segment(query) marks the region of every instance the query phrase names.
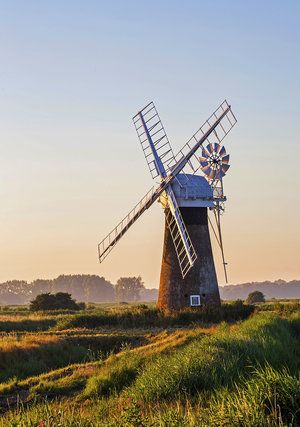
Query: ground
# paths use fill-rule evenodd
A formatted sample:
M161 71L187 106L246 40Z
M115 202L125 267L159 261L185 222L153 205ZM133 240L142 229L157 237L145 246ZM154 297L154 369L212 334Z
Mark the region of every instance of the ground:
M64 312L31 314L26 307L2 307L0 314L0 382L0 394L1 426L211 426L300 426L300 339L300 301L282 301L250 306L238 302L223 304L221 309L187 310L183 312L163 314L155 309L154 305L94 305L79 313Z

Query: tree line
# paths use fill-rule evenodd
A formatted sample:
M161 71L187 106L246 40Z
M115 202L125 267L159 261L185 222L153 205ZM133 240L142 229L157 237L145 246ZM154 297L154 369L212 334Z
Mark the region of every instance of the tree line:
M287 281L280 279L275 281L251 282L234 285L227 285L220 288L220 295L223 300L233 300L240 299L245 300L250 293L255 291L259 291L263 293L267 299L275 298L278 299L287 299L300 298L300 280Z
M0 305L29 304L37 295L49 293L56 294L61 292L70 294L75 301L88 303L93 302L98 303L120 301L140 301L142 290L146 296L147 292L140 276L136 277L123 277L119 279L115 285L108 281L103 277L95 275L61 275L56 278L51 280L47 279L38 279L31 282L20 280L7 281L0 284Z
M123 277L119 279L115 285L108 281L103 277L95 275L61 275L56 278L51 280L45 279L38 279L31 282L20 280L7 281L0 284L0 305L29 304L37 295L45 293L55 294L59 292L69 293L75 301L88 303L93 302L97 303L121 301L153 301L157 300L158 289L146 289L143 283L141 277ZM233 300L240 299L245 300L250 292L259 291L265 295L267 299L274 298L300 298L300 281L298 280L287 282L283 280L275 280L277 281L254 282L235 285L228 285L220 288L220 295L223 300Z

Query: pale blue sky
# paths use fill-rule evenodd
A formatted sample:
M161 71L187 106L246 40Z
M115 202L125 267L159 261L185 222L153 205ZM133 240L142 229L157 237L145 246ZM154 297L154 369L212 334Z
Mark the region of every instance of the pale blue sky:
M142 274L147 286L158 286L162 241L163 215L159 206L155 206L125 237L104 264L97 264L97 243L153 184L130 119L150 99L155 102L176 152L225 97L229 99L239 123L225 141L232 165L224 183L228 200L224 226L224 235L231 283L277 278L290 279L300 277L299 173L300 51L300 3L296 1L185 1L114 1L45 1L22 1L0 1L0 238L0 280L19 278L53 277L61 273L97 273L114 281L122 275ZM220 284L224 281L220 271Z

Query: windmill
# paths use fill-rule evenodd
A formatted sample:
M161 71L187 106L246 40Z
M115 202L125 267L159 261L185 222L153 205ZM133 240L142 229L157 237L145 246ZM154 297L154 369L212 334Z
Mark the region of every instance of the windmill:
M165 309L179 309L187 307L214 304L220 304L219 292L210 239L209 228L210 224L221 250L226 280L227 278L221 231L221 217L226 199L223 189L223 178L229 168L229 156L221 142L237 122L229 104L225 100L175 156L158 113L152 101L133 117L133 122L151 174L153 179L159 179L158 185L154 186L98 245L99 261L103 261L126 232L156 200L162 204L165 214L165 229L161 270L158 303L158 307ZM215 221L215 227L208 214L208 209L212 211Z

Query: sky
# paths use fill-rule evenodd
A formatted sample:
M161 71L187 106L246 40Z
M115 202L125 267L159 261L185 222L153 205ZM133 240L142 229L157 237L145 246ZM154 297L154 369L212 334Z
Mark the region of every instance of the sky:
M98 274L113 282L122 276L141 275L147 287L158 287L164 223L163 211L157 203L132 227L102 264L98 263L97 244L153 185L131 118L145 104L154 101L176 153L226 97L239 122L223 142L231 156L231 167L223 182L228 200L222 222L229 283L283 279L300 279L300 181L299 177L300 141L298 126L300 109L300 3L296 1L191 1L99 1L54 0L47 2L14 0L9 2L0 1L0 281L19 279L53 278L60 274ZM220 285L224 284L219 252L214 243L214 251Z

